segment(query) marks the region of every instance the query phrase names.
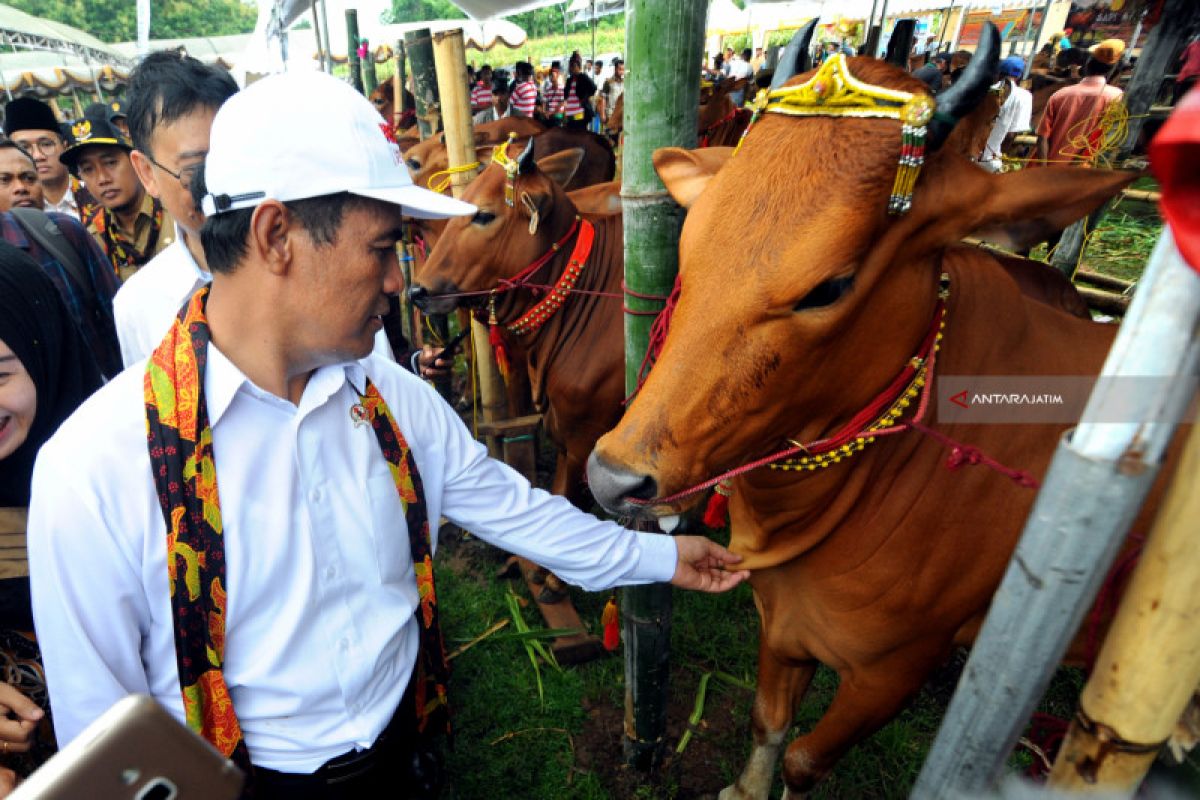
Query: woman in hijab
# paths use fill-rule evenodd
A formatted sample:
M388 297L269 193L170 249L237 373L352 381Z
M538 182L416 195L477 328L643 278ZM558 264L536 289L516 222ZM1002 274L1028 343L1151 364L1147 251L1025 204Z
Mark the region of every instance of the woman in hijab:
M28 505L32 472L37 451L71 413L102 383L100 372L52 282L25 252L0 240L0 513L0 521L17 519ZM37 648L29 634L33 629L27 568L22 558L11 559L10 552L23 553L24 547L11 548L5 538L23 536L23 531L12 531L10 523L0 530L0 745L0 798L15 779L9 766L23 773L41 763L53 746L32 742L46 703L44 677ZM29 752L33 753L16 762L9 756Z

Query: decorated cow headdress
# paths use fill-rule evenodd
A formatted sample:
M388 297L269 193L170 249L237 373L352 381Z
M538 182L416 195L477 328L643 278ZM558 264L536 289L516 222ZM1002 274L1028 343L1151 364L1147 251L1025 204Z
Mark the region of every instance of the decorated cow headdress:
M927 152L940 147L958 121L972 111L987 93L999 54L999 33L991 23L985 24L976 53L958 81L936 98L925 92L913 93L865 83L852 75L845 55L839 54L829 57L808 81L794 86L783 85L794 75L809 70L808 49L816 22L815 18L796 34L780 57L780 63L769 90L760 92L754 104L754 114L742 140L764 112L796 117L816 116L896 119L901 123L902 143L898 167L888 205L889 214L904 214L911 208L913 191Z

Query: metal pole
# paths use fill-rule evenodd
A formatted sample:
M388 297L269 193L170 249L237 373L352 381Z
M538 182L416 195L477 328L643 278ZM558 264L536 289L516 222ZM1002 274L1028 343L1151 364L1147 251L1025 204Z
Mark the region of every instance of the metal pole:
M1047 0L1042 12L1042 16L1038 26L1032 49L1026 62L1022 79L1028 78L1034 56L1037 54L1039 46L1051 8L1053 4L1054 0Z
M328 20L326 0L316 0L320 8L320 12L325 41L325 71L332 76L333 68L332 44L330 37L330 28Z
M136 10L137 16L137 50L139 57L143 57L148 54L151 22L151 5L150 0L137 0Z
M363 93L363 87L360 63L358 55L358 49L359 37L357 9L346 9L345 13L347 34L347 56L351 83L358 92Z
M322 41L322 28L319 17L317 2L311 8L313 29L318 53L318 58L322 71L329 72L328 56L326 44Z
M887 16L888 0L883 0L880 17L879 34L876 44L875 51L871 55L877 58L882 58L884 51L884 36Z
M871 33L877 8L878 0L872 0L872 5L870 15L867 21L865 34L864 35L864 50L871 39ZM824 9L824 3L822 3L822 13ZM882 31L880 31L880 39L882 35ZM863 55L870 55L864 52Z
M625 140L621 196L624 209L625 281L631 292L624 300L633 312L624 316L626 391L636 391L639 366L647 349L653 317L636 315L636 311L658 311L662 302L641 299L643 295L667 297L677 274L678 240L684 214L667 193L652 165L653 151L664 146L696 147L700 59L703 52L707 0L628 0L626 14L626 45L630 73L655 78L629 82L625 91ZM669 684L669 649L672 597L668 583L626 588L621 593L626 688L624 753L627 761L637 769L650 769L659 762L665 737L667 699Z
M1168 227L1163 231L1077 429L1063 438L972 652L937 737L911 796L919 800L978 796L986 792L1005 768L1005 761L1085 615L1156 476L1165 450L1188 403L1195 394L1200 342L1193 337L1200 322L1200 277L1182 260ZM1160 375L1165 391L1135 393L1123 380ZM1108 422L1117 410L1127 422Z
M939 34L936 47L934 54L940 53L945 34L949 24L950 16L953 12L954 6L954 0L952 0L945 10L940 28ZM927 61L930 59L927 56ZM960 9L960 14L962 13Z
M594 64L596 57L596 29L597 25L595 0L591 0L591 32L592 36L591 49L591 57Z
M1028 10L1029 18L1026 23L1021 43L1021 55L1025 58L1027 63L1032 60L1032 54L1029 45L1030 39L1033 32L1035 9L1031 6Z

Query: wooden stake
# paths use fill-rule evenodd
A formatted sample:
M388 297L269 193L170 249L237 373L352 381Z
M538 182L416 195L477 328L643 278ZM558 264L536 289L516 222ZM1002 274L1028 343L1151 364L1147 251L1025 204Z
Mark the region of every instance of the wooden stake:
M1200 615L1200 557L1195 548L1196 525L1200 515L1200 426L1193 426L1177 471L1118 612L1081 697L1080 708L1049 777L1052 788L1105 793L1106 797L1132 796L1200 684L1200 637L1195 624Z
M452 169L476 162L472 115L470 109L463 31L452 30L433 34L433 45L448 161L448 166ZM486 422L493 422L501 418L504 412L504 387L491 350L486 326L472 319L471 326L475 349L483 417ZM455 197L461 197L466 185L476 176L477 170L451 173L451 190ZM496 437L490 437L488 443L489 455L500 457L500 448Z

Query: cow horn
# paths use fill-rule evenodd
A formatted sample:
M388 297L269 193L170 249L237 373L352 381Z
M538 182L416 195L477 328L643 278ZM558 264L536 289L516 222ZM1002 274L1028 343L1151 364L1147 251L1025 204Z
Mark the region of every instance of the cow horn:
M818 20L814 18L796 33L780 55L770 87L772 90L780 88L785 83L794 76L808 71L811 67L811 59L809 51L813 34Z
M997 72L1000 47L999 33L994 24L986 22L981 33L979 43L972 58L957 82L937 95L937 111L928 125L926 146L931 152L941 146L959 121L971 113L985 97Z
M534 157L533 137L530 136L524 149L518 159L519 169L519 174L527 174L533 172L536 168L536 163Z

